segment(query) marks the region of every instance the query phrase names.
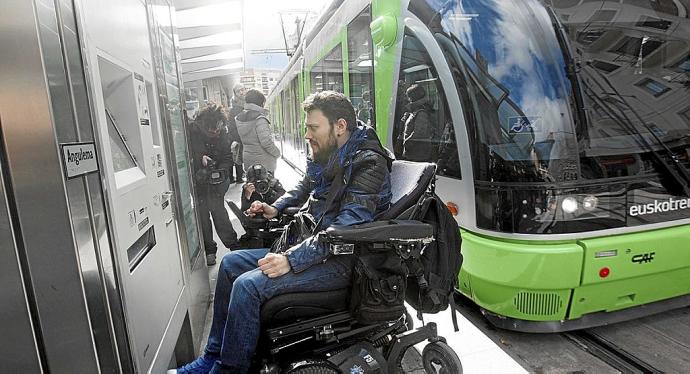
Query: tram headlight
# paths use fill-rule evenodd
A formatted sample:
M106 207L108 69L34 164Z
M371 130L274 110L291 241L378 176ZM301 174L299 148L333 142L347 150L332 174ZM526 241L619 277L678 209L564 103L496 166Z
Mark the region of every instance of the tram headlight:
M562 200L561 205L561 209L566 213L571 214L575 213L578 209L579 205L577 199L573 197L567 197Z
M582 204L582 208L586 211L590 212L594 211L597 207L599 202L597 197L596 196L588 195L583 198Z

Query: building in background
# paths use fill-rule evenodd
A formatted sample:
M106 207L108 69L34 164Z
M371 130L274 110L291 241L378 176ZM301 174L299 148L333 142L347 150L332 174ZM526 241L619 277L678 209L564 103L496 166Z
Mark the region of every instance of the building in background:
M239 82L247 88L253 88L259 90L267 96L272 89L276 85L281 73L281 70L268 70L247 68L240 75Z
M244 0L175 0L176 18L178 29L182 76L186 95L186 107L188 118L194 119L197 111L210 100L228 107L232 94L232 88L239 80L239 74L244 68L244 35L243 31L244 13Z
M188 118L193 119L200 107L211 101L227 106L232 98L232 87L240 82L248 88L255 88L267 95L277 82L281 70L287 66L289 53L293 52L313 25L321 8L328 3L320 0L266 0L251 2L240 0L174 0L176 22L178 29L181 68L186 96L186 107ZM253 22L245 23L249 18ZM261 38L252 37L261 34Z

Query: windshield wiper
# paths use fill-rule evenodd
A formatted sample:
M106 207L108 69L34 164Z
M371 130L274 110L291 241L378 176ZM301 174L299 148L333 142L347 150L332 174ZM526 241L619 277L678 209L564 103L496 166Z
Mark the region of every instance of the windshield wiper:
M573 50L568 39L563 25L552 8L548 7L548 12L555 30L557 40L562 51L567 75L570 79L574 98L574 114L576 118L576 134L584 134L586 137L588 133L586 130L587 118L584 109L584 103L582 86L578 78L573 56Z

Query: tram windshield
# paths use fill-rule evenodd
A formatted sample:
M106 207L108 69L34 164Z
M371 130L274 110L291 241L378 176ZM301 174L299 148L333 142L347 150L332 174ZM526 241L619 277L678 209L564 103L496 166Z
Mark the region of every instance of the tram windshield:
M525 0L521 1L477 0L450 1L427 0L437 14L428 21L451 67L466 110L465 115L475 151L475 178L486 181L557 182L635 176L661 172L652 151L666 153L668 147L679 160L688 161L687 147L690 139L690 98L688 94L690 70L690 20L686 19L687 10L673 1L629 1Z
M665 221L690 217L687 209L643 215L638 213L646 204L690 195L690 18L690 3L671 0L601 0L427 0L411 3L410 9L426 23L436 39L452 72L461 101L470 143L477 196L477 225L501 231L546 233L584 231ZM573 214L562 208L566 196L573 198ZM599 204L597 209L583 210L585 200Z

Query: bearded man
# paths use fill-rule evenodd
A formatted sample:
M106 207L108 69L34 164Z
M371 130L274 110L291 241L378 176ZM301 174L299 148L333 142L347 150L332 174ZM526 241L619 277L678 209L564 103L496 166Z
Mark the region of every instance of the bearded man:
M276 217L289 207L302 207L302 211L311 215L318 224L315 232L332 226L355 225L372 221L376 215L388 209L391 201L390 180L390 155L381 145L373 129L357 123L355 111L349 100L342 94L330 91L324 91L309 96L302 105L306 113L305 136L311 149L306 176L299 184L272 205L255 201L250 208L248 215L261 213L268 219ZM258 342L261 306L272 297L285 293L335 290L349 287L354 259L352 255L331 256L326 245L319 243L314 235L276 253L263 249L240 250L227 254L221 262L215 294L213 323L204 355L184 367L177 369L177 373L247 373ZM334 206L326 206L337 175L345 181Z

